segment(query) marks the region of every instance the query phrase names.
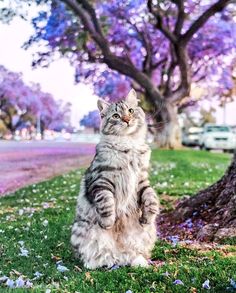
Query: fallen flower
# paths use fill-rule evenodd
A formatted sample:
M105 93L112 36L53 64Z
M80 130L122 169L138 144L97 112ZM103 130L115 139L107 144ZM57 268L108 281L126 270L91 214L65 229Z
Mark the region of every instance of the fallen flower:
M24 210L22 209L21 208L18 212L21 217L24 213Z
M19 255L22 256L28 257L29 251L26 249L22 247L21 246L20 251L21 251Z
M8 278L6 282L6 285L10 288L14 288L15 287L14 284L15 282L12 280Z
M179 240L179 236L178 235L175 235L167 237L167 240L170 240L172 242L172 246L174 246L174 247L178 244Z
M45 228L48 224L48 220L44 220L42 223Z
M236 281L232 279L230 279L230 284L235 290L236 288Z
M15 282L15 284L16 288L20 288L24 287L25 283L25 281L21 278L23 277L19 277Z
M120 266L118 265L114 265L109 269L111 270L115 270L120 268Z
M25 284L26 289L27 288L31 288L33 285L33 283L28 280L27 280Z
M184 285L184 283L180 280L178 279L174 281L173 284L176 285Z
M162 275L167 277L171 275L170 274L167 270L166 272L162 274Z
M209 283L211 282L207 279L202 285L202 288L206 289L210 289L211 288Z
M43 277L43 274L37 271L37 272L34 273L35 278L33 279L37 279L41 277L42 275Z
M8 277L4 276L2 277L0 277L0 284L3 283L5 283L8 279Z
M58 271L63 273L64 272L69 271L69 269L68 268L64 266L59 264L57 267L57 269Z
M126 293L132 293L132 291L131 290L127 290Z

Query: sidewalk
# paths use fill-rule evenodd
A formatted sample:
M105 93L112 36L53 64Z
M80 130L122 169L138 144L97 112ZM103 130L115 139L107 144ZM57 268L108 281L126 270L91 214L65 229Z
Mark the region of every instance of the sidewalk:
M91 160L95 151L95 144L87 144L68 142L12 142L0 141L0 196L13 192L22 187L42 181L78 168L87 166Z

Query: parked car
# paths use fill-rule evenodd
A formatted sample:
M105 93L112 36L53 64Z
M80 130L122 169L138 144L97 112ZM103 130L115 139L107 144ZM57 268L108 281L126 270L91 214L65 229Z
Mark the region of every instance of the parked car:
M206 124L203 129L202 135L200 137L199 144L200 142L200 147L203 149L209 150L214 149L220 149L226 151L233 151L236 147L236 138L235 134L231 128L229 126L225 125L220 125Z
M186 146L199 146L199 142L200 136L203 130L201 127L190 127L188 130L188 131L183 132L182 139L182 144Z

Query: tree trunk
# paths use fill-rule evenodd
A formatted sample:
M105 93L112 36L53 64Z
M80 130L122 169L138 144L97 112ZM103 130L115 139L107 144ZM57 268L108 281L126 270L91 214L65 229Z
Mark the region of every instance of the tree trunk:
M158 109L153 115L156 124L155 131L155 139L158 147L168 149L178 149L182 147L181 140L181 131L178 119L177 109L176 105L170 103L166 103L162 105L161 109Z
M190 236L202 241L219 241L223 239L232 238L236 238L236 152L233 161L223 177L218 181L206 189L201 191L194 196L179 202L175 210L160 217L159 222L161 229L162 236L177 234L184 238L185 238Z

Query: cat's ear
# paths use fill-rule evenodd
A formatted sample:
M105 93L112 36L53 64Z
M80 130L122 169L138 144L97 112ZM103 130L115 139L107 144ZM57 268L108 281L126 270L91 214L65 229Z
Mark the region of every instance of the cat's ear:
M138 104L138 100L136 91L133 89L132 88L125 99L126 102L130 105L137 106Z
M104 111L105 110L109 107L110 104L104 100L100 99L98 99L97 104L97 106L100 112Z

